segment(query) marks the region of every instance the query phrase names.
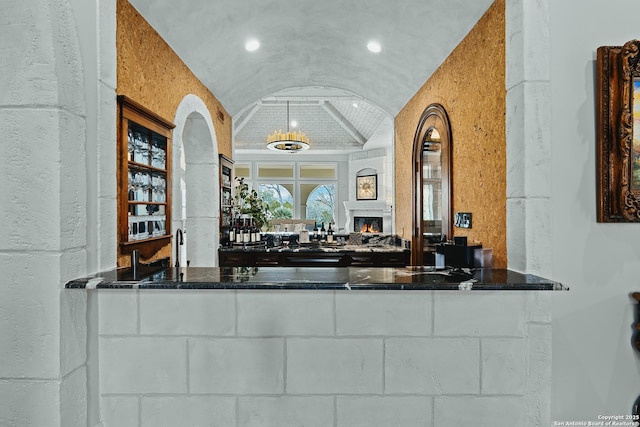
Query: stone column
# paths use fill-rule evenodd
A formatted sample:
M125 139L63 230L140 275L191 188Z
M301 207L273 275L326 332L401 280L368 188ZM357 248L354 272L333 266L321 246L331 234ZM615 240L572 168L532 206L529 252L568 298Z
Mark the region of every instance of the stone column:
M506 0L506 33L507 145L507 239L508 265L509 269L548 276L551 272L552 255L551 238L552 229L551 218L551 158L549 44L549 0Z
M87 426L87 363L86 294L65 292L62 287L67 280L86 274L90 251L96 253L96 243L88 244L89 229L87 195L96 193L88 180L87 165L93 163L87 154L87 146L91 146L97 160L96 100L90 110L85 106L90 96L85 89L87 82L97 82L96 71L84 64L78 32L78 14L96 17L96 3L75 2L73 7L69 0L34 0L25 2L3 2L3 17L0 21L1 58L0 67L0 119L3 134L0 150L0 272L0 346L2 357L0 368L0 424L10 426ZM95 42L83 52L92 51L95 69L98 63ZM92 41L98 33L94 21ZM104 110L108 110L110 100L106 97ZM111 120L110 131L116 133ZM94 125L87 126L91 116Z

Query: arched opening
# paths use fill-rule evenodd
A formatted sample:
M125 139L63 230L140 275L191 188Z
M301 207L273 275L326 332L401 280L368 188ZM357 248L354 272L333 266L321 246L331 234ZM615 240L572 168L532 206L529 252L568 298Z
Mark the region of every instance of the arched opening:
M180 227L184 232L183 245L179 245L177 251L182 266L217 266L217 248L219 244L219 225L220 207L219 184L219 168L217 143L210 115L203 102L194 95L188 95L179 106L175 121L176 127L174 132L173 217L173 229L175 234ZM173 253L175 257L178 240L174 239Z
M451 130L448 116L443 106L439 104L431 104L425 110L420 119L414 140L413 151L414 178L412 185L413 202L412 207L412 265L434 265L435 244L440 241L452 235L451 205L452 195L451 175L452 169L451 144Z
M277 219L289 219L294 217L294 201L292 193L293 189L293 185L269 184L259 184L258 192L260 196L269 206L272 218Z
M336 212L335 207L335 185L331 184L322 184L315 186L306 199L306 219L314 220L318 223L323 223L328 224L335 223Z

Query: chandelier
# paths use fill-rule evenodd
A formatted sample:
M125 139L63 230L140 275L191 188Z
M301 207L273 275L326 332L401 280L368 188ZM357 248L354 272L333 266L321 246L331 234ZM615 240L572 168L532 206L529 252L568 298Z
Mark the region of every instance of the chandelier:
M291 153L295 153L306 150L310 147L308 137L302 132L290 131L289 126L290 122L289 117L289 100L286 104L287 118L287 131L283 133L281 130L276 131L272 134L268 135L267 140L267 148L274 151L279 151Z

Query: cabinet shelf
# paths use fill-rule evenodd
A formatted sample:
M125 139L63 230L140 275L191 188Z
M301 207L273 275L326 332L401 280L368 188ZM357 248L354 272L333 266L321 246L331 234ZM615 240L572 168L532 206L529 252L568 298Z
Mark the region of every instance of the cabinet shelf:
M132 205L165 205L167 204L166 200L165 202L161 202L143 201L137 201L129 200L128 203Z
M128 161L128 165L129 169L134 169L142 171L157 172L166 174L167 170L162 168L154 167L154 166L136 162L132 161Z
M172 235L168 234L165 235L150 237L143 240L135 240L123 242L120 243L121 246L132 246L140 244L144 244L145 242L158 241L164 240L173 238L172 237Z

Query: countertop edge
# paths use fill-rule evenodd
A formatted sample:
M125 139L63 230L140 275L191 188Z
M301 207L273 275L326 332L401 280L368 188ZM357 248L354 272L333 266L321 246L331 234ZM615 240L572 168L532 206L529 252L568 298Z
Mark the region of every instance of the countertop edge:
M181 269L169 268L136 280L108 277L122 270L112 270L84 278L75 279L65 283L65 289L99 290L104 289L139 289L230 290L345 290L349 291L368 290L392 290L400 291L413 290L460 291L569 291L568 287L557 282L534 275L520 273L510 270L490 270L490 272L498 272L497 276L515 275L522 281L504 280L481 280L476 277L468 277L463 280L455 280L456 276L448 275L449 271L423 271L410 268L376 268L372 271L384 271L389 275L398 275L384 281L365 276L360 280L331 280L313 276L323 272L307 273L312 278L263 279L238 275L234 269L233 274L206 280L197 277L208 274L214 276L224 271L228 272L229 268L190 268ZM288 267L268 267L264 269L267 275L274 271L285 272ZM354 269L349 273L368 271L372 269ZM479 276L478 271L469 270L469 275ZM408 282L406 277L420 281ZM191 272L197 272L193 278L189 277ZM300 270L291 275L300 275Z

